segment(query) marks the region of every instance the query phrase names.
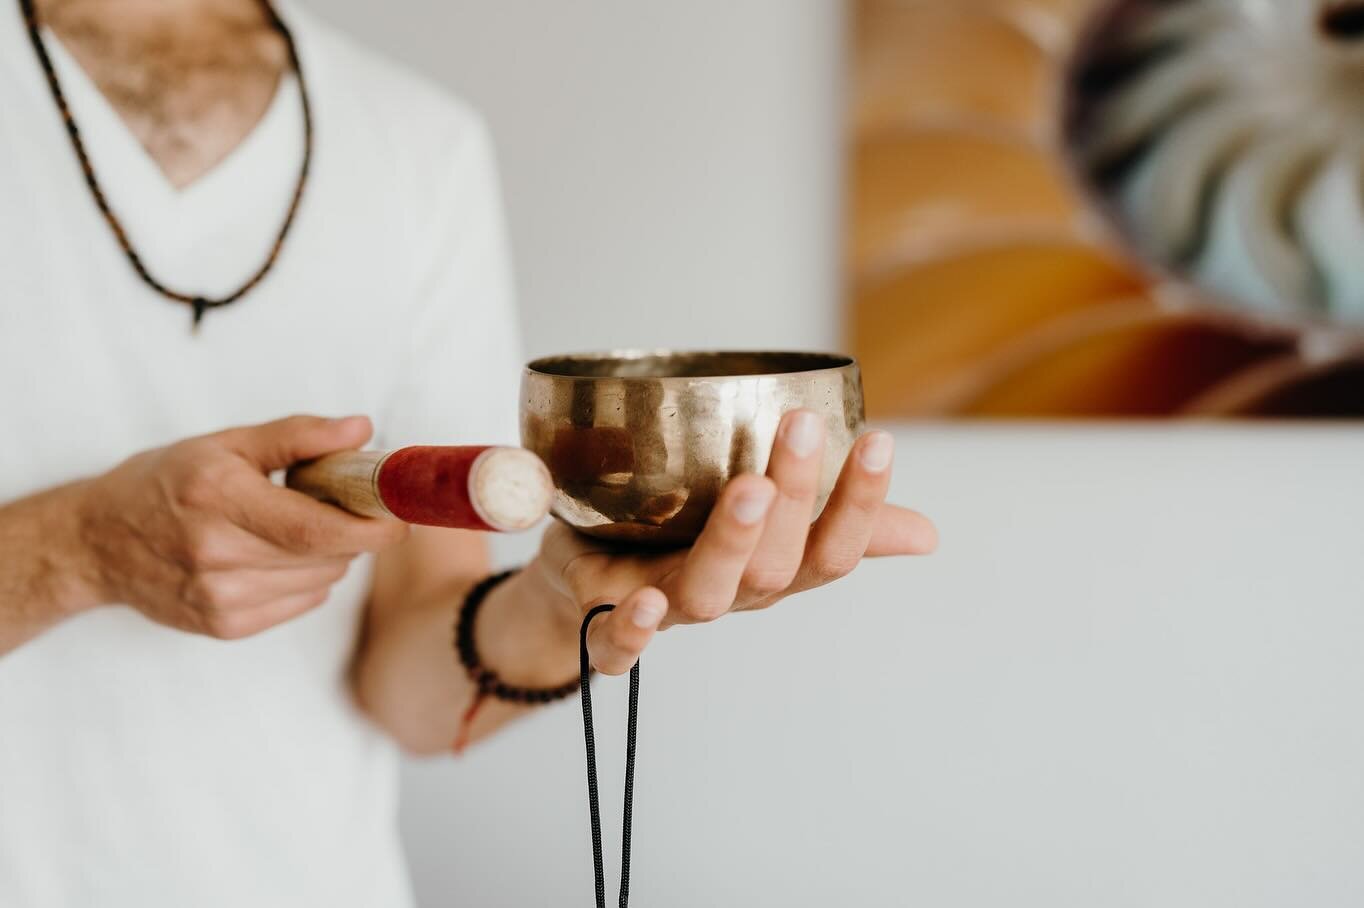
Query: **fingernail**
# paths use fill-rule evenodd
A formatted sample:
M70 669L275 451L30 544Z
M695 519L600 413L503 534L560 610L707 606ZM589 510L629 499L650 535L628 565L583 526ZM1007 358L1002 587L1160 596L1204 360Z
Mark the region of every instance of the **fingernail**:
M770 486L764 486L738 495L732 507L732 512L736 520L742 524L751 526L761 521L766 514L774 496L774 489Z
M819 418L812 412L800 412L787 422L783 435L783 441L791 452L802 458L807 457L814 453L820 442L820 427Z
M667 606L665 602L650 598L637 603L631 618L632 622L638 627L644 629L651 629L657 626L664 616Z
M893 458L894 446L893 438L887 432L877 431L870 434L860 449L859 462L866 471L873 473L881 473L889 467Z

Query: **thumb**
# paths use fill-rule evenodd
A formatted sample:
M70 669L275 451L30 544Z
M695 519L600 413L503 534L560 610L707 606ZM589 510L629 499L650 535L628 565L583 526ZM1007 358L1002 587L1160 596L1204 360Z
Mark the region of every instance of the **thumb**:
M226 446L265 472L286 468L295 463L338 451L356 449L365 443L373 433L372 424L367 416L353 416L336 419L305 415L296 415L263 424L232 429L218 435Z
M668 610L668 599L659 589L644 586L630 595L615 609L589 626L587 644L591 665L604 674L617 675L629 672L658 629Z

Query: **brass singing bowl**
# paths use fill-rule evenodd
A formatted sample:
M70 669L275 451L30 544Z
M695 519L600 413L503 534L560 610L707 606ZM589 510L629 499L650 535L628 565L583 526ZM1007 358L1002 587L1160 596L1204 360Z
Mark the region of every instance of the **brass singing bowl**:
M520 415L522 444L547 463L555 487L553 514L584 534L612 541L661 546L686 545L698 536L725 482L739 474L764 472L782 414L804 407L824 418L827 434L816 513L823 508L864 419L860 372L853 358L832 353L617 351L543 358L530 363L523 374Z

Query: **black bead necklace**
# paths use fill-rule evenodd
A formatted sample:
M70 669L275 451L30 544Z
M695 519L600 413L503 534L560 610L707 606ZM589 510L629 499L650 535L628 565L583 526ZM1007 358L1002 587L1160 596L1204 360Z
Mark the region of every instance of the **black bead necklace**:
M135 272L144 283L163 297L193 307L193 325L197 328L208 310L228 305L240 299L256 287L273 268L295 219L309 174L313 148L313 128L311 103L300 61L292 34L269 0L260 0L272 26L284 40L290 65L297 79L301 100L304 134L304 153L288 211L264 263L238 288L225 296L216 298L174 290L154 277L132 244L127 232L107 200L41 35L41 28L33 0L18 0L31 41L44 73L54 101L63 119L74 150L95 203Z

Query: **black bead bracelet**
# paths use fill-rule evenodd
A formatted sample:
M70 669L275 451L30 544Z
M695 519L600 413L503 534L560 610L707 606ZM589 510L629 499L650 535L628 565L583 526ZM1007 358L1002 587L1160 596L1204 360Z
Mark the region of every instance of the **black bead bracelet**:
M579 690L580 680L576 678L554 688L528 688L507 684L491 669L483 665L478 655L475 643L475 627L478 610L489 593L496 587L516 573L517 568L489 576L475 585L466 596L457 618L454 643L461 663L482 696L489 696L502 701L529 705L549 703L567 698Z

